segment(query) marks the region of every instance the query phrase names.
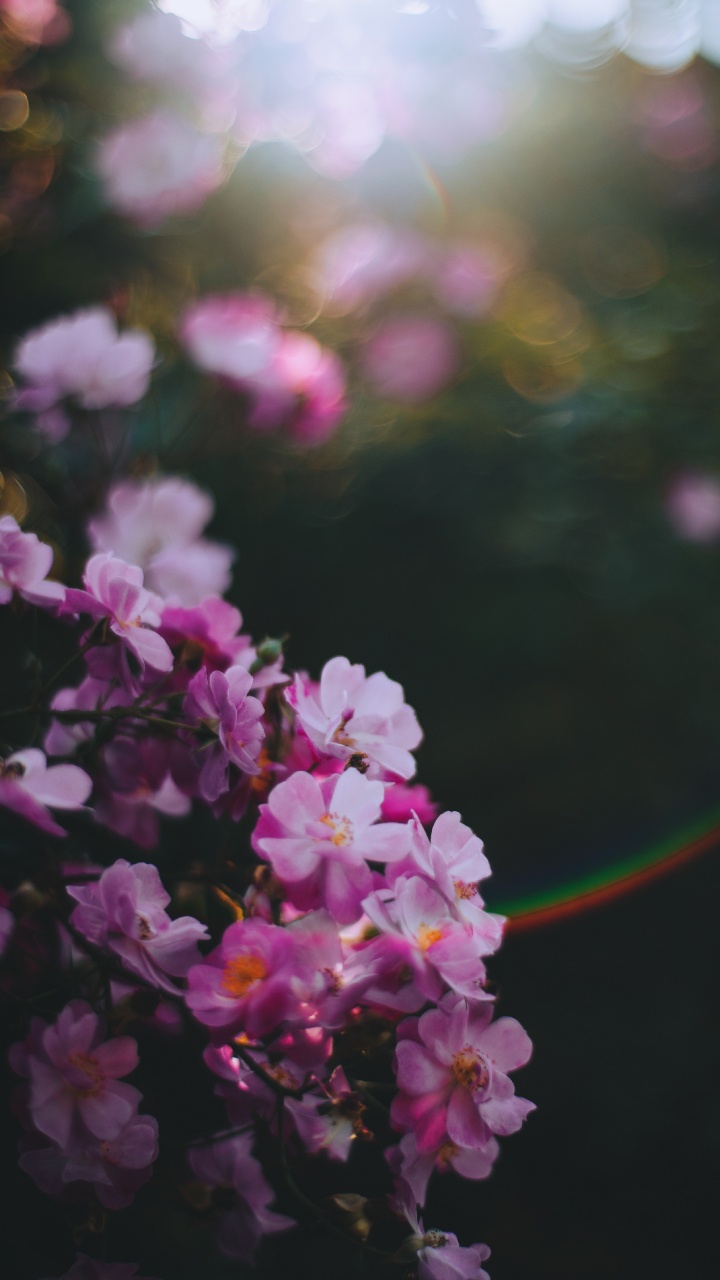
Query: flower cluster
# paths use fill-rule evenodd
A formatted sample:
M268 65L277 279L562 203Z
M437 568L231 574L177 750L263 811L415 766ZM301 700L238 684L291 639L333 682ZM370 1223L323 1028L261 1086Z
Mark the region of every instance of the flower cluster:
M51 551L9 517L2 521L0 555L6 603L43 609L50 627L74 628L84 672L31 709L45 720L44 750L23 744L1 764L0 802L58 847L66 831L47 810L73 810L74 860L58 862L56 951L70 997L51 1021L34 1017L11 1053L11 1066L22 1079L15 1106L23 1126L20 1166L48 1196L94 1198L108 1211L126 1208L151 1176L158 1151L158 1122L140 1110L141 1094L127 1079L142 1058L142 1039L124 1033L134 1018L173 1038L175 1061L203 1046L206 1090L226 1107L227 1126L190 1140L185 1175L189 1202L212 1209L220 1251L251 1264L264 1237L296 1226L263 1162L268 1136L280 1149L281 1168L309 1156L347 1163L357 1140L382 1143L396 1183L393 1205L413 1232L402 1246L420 1277L484 1277L485 1245L461 1246L450 1232L424 1231L416 1217L434 1170L452 1169L470 1180L489 1176L502 1137L518 1130L533 1104L516 1096L510 1074L530 1057L530 1041L513 1018L496 1018L484 962L500 945L503 920L486 909L479 887L491 872L482 843L456 812L438 812L426 789L413 781L422 731L400 683L339 656L327 662L318 679L284 672L282 643L248 637L239 612L222 598L231 555L201 536L212 505L191 483L171 478L118 484L87 527L92 549L79 587L48 581ZM156 847L164 823L177 823L193 810L232 834L222 867L212 857L172 869L168 892L158 866L137 856ZM99 822L124 841L125 856L82 858L83 833ZM12 956L18 930L12 893L4 893L0 925L5 953ZM392 1090L392 1102L379 1129L370 1121L376 1088ZM262 332L244 348L245 369L264 356ZM104 1275L81 1256L70 1276ZM208 910L209 893L232 918ZM250 841L237 839L241 817ZM357 1045L365 1065L357 1076Z

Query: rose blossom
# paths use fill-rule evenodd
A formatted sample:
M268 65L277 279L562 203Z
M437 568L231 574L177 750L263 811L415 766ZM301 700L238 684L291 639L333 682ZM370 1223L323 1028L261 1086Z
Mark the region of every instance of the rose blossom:
M168 739L149 738L141 735L136 737L122 733L113 738L102 750L102 766L96 779L97 784L95 814L96 820L146 849L155 848L160 837L158 814L178 818L188 814L192 801L176 783L172 775L172 766L181 765L187 754L184 744Z
M60 583L46 580L53 563L53 550L49 545L40 541L34 533L23 533L14 517L8 515L0 517L0 604L9 603L15 590L30 603L43 606L59 605L65 599L65 588Z
M97 153L96 167L104 183L106 200L113 209L144 227L154 227L172 215L194 212L224 180L223 146L219 137L200 132L174 112L166 109L159 109L149 114L121 124L102 139Z
M161 600L143 587L143 570L107 553L92 556L87 563L83 577L85 590L67 589L63 612L88 613L96 619L108 618L110 629L133 653L142 667L148 666L155 671L166 672L172 668L173 658L168 645L154 629L160 625Z
M244 667L237 665L229 668L226 672L214 671L209 674L203 667L190 681L183 710L190 721L206 727L219 740L201 751L204 758L199 780L200 794L208 801L216 800L228 787L228 773L230 762L245 774L256 775L261 771L256 761L266 732L260 722L264 709L260 700L248 694L253 684L253 677Z
M137 1191L148 1181L152 1173L152 1165L158 1154L158 1125L153 1116L137 1115L132 1117L119 1133L112 1139L91 1138L71 1144L68 1150L51 1143L41 1146L36 1145L32 1136L23 1141L19 1165L45 1194L59 1198L71 1184L83 1183L91 1186L101 1203L108 1209L121 1209L131 1204Z
M300 724L319 755L345 759L357 753L368 758L370 777L377 776L390 780L411 778L415 771L415 762L410 752L420 744L422 734L413 709L405 703L402 686L379 672L366 678L364 665L351 665L345 657L336 657L324 665L317 693L310 691L302 677L298 676L286 695L296 712Z
M107 496L104 510L88 523L88 534L93 550L108 552L143 570L145 587L181 605L193 607L210 596L221 595L229 586L231 565L234 555L230 548L201 537L202 531L213 515L214 505L211 497L192 483L173 477L162 477L141 482L125 481L112 487Z
M220 1214L218 1244L221 1250L230 1257L252 1263L263 1236L285 1230L295 1226L294 1220L269 1208L275 1194L264 1177L259 1163L251 1153L252 1139L250 1133L227 1137L221 1133L216 1144L193 1148L188 1155L189 1163L196 1177L214 1188L223 1188L235 1193L233 1207Z
M98 409L110 406L128 406L142 399L147 390L155 354L153 340L142 330L129 330L118 334L116 320L109 308L97 306L54 319L28 333L15 350L14 364L28 386L17 394L17 407L43 411L65 396L72 396L84 409Z
M118 1037L103 1042L99 1019L84 1000L72 1000L61 1012L54 1024L48 1025L38 1018L32 1028L27 1049L22 1043L12 1047L11 1066L30 1080L29 1107L33 1122L39 1131L67 1150L74 1144L82 1144L90 1138L115 1139L135 1114L141 1095L137 1089L118 1080L136 1069L138 1061L136 1041L129 1037Z
M180 324L180 338L191 359L198 367L243 389L248 381L268 369L279 344L280 334L274 302L262 293L207 294L190 305L183 314Z
M289 930L253 918L234 923L225 931L220 945L199 964L189 970L186 1003L200 1022L218 1031L228 1033L242 1030L254 1037L266 1034L288 1018L300 1019L299 1005L305 994L310 975L307 965L299 960L295 941Z
M417 1263L417 1280L491 1280L481 1265L490 1255L490 1249L485 1244L477 1244L467 1247L460 1246L457 1237L454 1233L433 1229L427 1231L419 1217L411 1188L401 1179L395 1201L397 1210L402 1213L413 1230L413 1235L407 1239L402 1247L403 1254L415 1259Z
M513 1018L501 1018L493 1023L491 1006L469 1006L465 1000L448 994L438 1006L400 1028L396 1051L398 1094L392 1103L391 1116L394 1126L413 1131L420 1152L436 1151L447 1139L461 1147L486 1148L494 1134L505 1135L517 1131L535 1104L515 1096L514 1087L507 1074L528 1062L533 1046L523 1029Z
M48 767L43 752L35 748L27 748L0 761L0 805L12 810L49 834L65 837L68 833L53 820L46 806L67 810L81 809L93 788L91 778L79 767L72 764L60 764Z
M166 976L185 977L189 968L199 961L198 942L208 937L206 927L190 915L171 920L165 909L171 900L162 884L156 867L147 863L130 864L123 858L104 871L97 882L86 885L68 886L67 892L79 904L73 911L70 922L94 945L108 948L121 957L127 968L153 984L175 993L178 988Z
M499 1151L499 1143L492 1137L484 1148L461 1147L447 1139L437 1150L426 1152L419 1149L416 1135L410 1131L404 1135L398 1144L386 1150L386 1159L397 1176L405 1180L411 1189L415 1201L419 1204L425 1204L429 1179L434 1169L444 1172L451 1168L460 1176L470 1180L480 1180L489 1177Z
M394 823L379 823L384 790L382 783L370 781L353 768L318 782L310 773L296 773L272 790L267 805L261 806L260 819L253 836L253 847L270 861L275 873L287 889L289 901L303 911L326 904L332 916L341 924L350 924L360 916L362 900L372 891L373 883L368 861L383 863L404 857L409 847L408 827Z

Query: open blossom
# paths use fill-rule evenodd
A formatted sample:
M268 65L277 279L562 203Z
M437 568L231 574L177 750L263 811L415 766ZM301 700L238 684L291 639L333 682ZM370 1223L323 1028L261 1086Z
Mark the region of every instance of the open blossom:
M195 606L208 597L222 594L229 585L233 553L231 549L202 537L202 532L213 515L214 505L210 496L190 482L174 477L141 481L124 481L109 490L104 510L88 523L88 535L94 551L108 552L143 570L145 587L180 605Z
M209 674L203 667L190 682L184 706L186 716L217 735L218 741L203 750L204 760L199 780L200 793L206 800L213 801L228 789L228 773L230 762L246 774L255 775L261 772L257 760L265 732L260 721L264 709L260 700L248 694L253 684L253 676L242 666L233 666L225 672L214 671Z
M49 834L64 837L68 833L54 821L47 807L65 810L76 810L82 808L92 789L92 781L85 771L73 764L60 764L48 767L44 753L37 748L27 748L0 761L0 805L12 810Z
M441 892L457 918L468 923L481 946L481 954L492 954L501 942L504 918L484 910L483 900L478 891L478 883L491 874L489 863L485 855L482 842L461 819L458 812L445 812L437 818L428 837L418 817L411 824L411 856L409 860L393 868L389 880L398 875L415 875L418 870L425 879Z
M397 1209L403 1213L414 1234L404 1243L403 1252L416 1258L417 1266L417 1280L491 1280L481 1264L490 1256L490 1249L485 1244L477 1244L467 1247L461 1247L455 1233L435 1229L425 1230L424 1225L417 1215L417 1208L411 1188L401 1178L395 1200Z
M83 1253L77 1253L74 1265L61 1277L56 1280L151 1280L151 1278L137 1275L138 1264L124 1263L109 1263L92 1258Z
M513 1018L501 1018L493 1023L491 1006L470 1006L465 1000L449 995L436 1007L401 1029L396 1050L398 1093L392 1104L391 1117L396 1127L413 1131L420 1152L437 1151L447 1140L461 1147L487 1148L494 1134L505 1135L517 1131L535 1104L515 1096L514 1086L506 1073L526 1064L533 1048L527 1034Z
M14 364L26 384L17 397L17 407L43 411L65 396L72 396L82 408L93 409L134 404L143 397L147 389L155 355L153 340L142 330L129 330L118 334L115 318L108 308L100 306L81 310L52 320L28 333L15 350Z
M50 704L51 709L61 711L95 711L125 704L125 694L121 687L89 675L77 687L60 689L52 698ZM92 720L69 724L53 718L44 738L44 749L49 756L67 756L73 754L77 747L92 738L95 726Z
M102 553L91 557L87 563L83 577L85 590L67 589L64 608L66 612L88 613L95 619L107 618L110 630L129 648L144 669L146 665L155 671L168 672L173 664L172 653L168 645L154 629L160 625L161 601L144 587L142 568L128 564L110 553Z
M368 341L361 356L364 372L379 394L390 398L413 403L428 399L442 390L456 373L460 361L457 343L452 329L444 321L422 316L407 315L388 319Z
M219 1214L218 1245L226 1255L252 1263L263 1236L286 1230L296 1225L293 1219L269 1208L275 1195L263 1174L260 1164L252 1154L252 1138L249 1133L228 1137L220 1132L217 1143L192 1149L188 1157L191 1168L196 1177L213 1188L221 1188L234 1194L229 1208Z
M394 883L392 892L375 890L363 903L364 910L381 934L389 935L404 956L405 962L412 972L416 987L429 999L438 1000L444 985L472 1001L487 1001L491 998L484 988L486 973L481 957L490 950L483 936L476 933L471 925L458 919L444 896L422 876L402 876Z
M152 1165L158 1154L158 1124L154 1117L146 1115L134 1115L113 1139L86 1138L71 1143L67 1149L54 1143L39 1145L32 1135L22 1143L23 1149L19 1164L45 1194L60 1198L69 1186L80 1183L91 1186L101 1203L108 1209L120 1209L128 1206L141 1186L148 1181L152 1173Z
M293 437L307 444L317 444L330 437L342 419L347 409L345 373L341 362L334 352L322 346L310 334L289 330L283 333L268 368L247 383L253 401L248 421L250 426L270 430L286 423Z
M191 799L174 781L170 767L188 754L183 745L176 742L119 734L102 749L102 766L96 781L95 817L98 821L146 849L155 848L160 834L158 814L176 818L184 816L191 810Z
M49 545L40 541L34 533L23 533L14 517L8 515L0 517L0 604L9 603L15 590L30 603L42 606L60 605L65 596L65 588L60 583L47 580L53 561L53 550Z
M154 227L173 214L194 212L225 179L222 142L217 136L200 132L178 115L166 109L158 110L122 124L102 139L96 159L96 166L104 184L106 200L112 208L144 227Z
M332 916L343 925L359 919L362 900L372 892L373 882L368 861L385 863L403 857L409 848L408 827L393 823L379 823L384 789L382 783L370 781L353 768L318 782L310 773L296 773L273 789L267 805L261 806L261 816L253 837L253 847L269 860L275 873L287 889L289 901L302 910L327 905Z
M104 871L97 882L79 886L68 885L68 893L78 904L71 917L72 924L95 945L106 947L120 956L127 968L152 983L172 992L176 992L176 987L167 977L185 977L190 967L199 961L198 942L207 938L207 928L191 915L171 920L165 909L171 900L162 884L156 867L147 863L130 864L123 858Z
M47 1025L38 1019L32 1030L28 1050L22 1045L16 1045L10 1065L30 1079L29 1107L33 1122L38 1131L67 1150L92 1138L116 1139L136 1112L141 1095L133 1086L120 1081L138 1066L137 1042L130 1037L118 1037L105 1041L98 1017L84 1000L72 1000L62 1011L53 1025Z
M280 331L274 302L263 293L208 294L190 305L183 314L180 325L180 338L192 361L200 368L242 389L247 382L268 370L280 342Z
M250 1036L263 1036L287 1019L302 1020L300 1004L306 993L310 976L307 964L299 958L295 940L289 930L253 918L234 923L225 931L220 945L199 964L189 970L187 1004L200 1022L214 1029L227 1032L243 1029Z
M445 1172L452 1168L460 1176L470 1180L482 1180L489 1176L499 1152L499 1145L494 1138L490 1138L487 1144L481 1148L459 1146L447 1139L437 1150L424 1151L420 1150L415 1132L405 1133L399 1143L386 1150L386 1158L394 1172L408 1184L416 1203L425 1204L428 1182L434 1170Z
M402 686L379 672L366 678L364 665L352 665L345 657L335 657L323 667L317 693L311 691L299 675L286 694L296 712L300 725L319 755L345 759L357 753L367 758L369 775L390 780L411 778L415 771L415 761L410 753L420 744L422 734L413 709L405 703Z

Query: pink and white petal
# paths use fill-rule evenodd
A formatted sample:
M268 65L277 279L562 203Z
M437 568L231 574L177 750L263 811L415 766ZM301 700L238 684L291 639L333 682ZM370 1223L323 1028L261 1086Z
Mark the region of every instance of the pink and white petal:
M512 1071L525 1065L530 1059L532 1052L532 1042L523 1028L514 1018L502 1017L487 1027L482 1033L482 1050L502 1072Z
M491 1130L485 1123L468 1090L459 1084L452 1092L447 1108L447 1132L452 1141L463 1147L485 1147L489 1141Z
M430 1049L419 1043L408 1039L399 1041L396 1047L397 1077L399 1088L414 1096L420 1096L445 1090L449 1091L452 1086L453 1080L446 1063L441 1062Z

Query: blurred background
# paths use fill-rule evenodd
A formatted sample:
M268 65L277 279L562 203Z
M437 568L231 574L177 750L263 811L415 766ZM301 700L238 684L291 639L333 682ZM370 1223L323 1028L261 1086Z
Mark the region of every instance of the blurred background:
M133 411L124 441L123 470L187 475L215 496L212 536L238 548L231 597L255 635L289 633L288 662L313 674L335 653L400 679L425 731L418 778L483 837L495 873L486 898L512 918L504 949L490 966L501 1010L522 1020L537 1047L517 1086L539 1106L523 1132L508 1142L487 1185L438 1179L426 1217L492 1244L492 1280L715 1280L720 1114L717 980L720 873L712 834L720 821L720 9L716 0L407 0L163 0L159 8L126 0L2 2L0 110L2 297L2 508L57 545L58 564L74 565L84 524L109 477L81 431L55 441L14 408L13 350L24 332L48 319L99 302L153 335L160 355L150 396ZM179 336L183 311L203 294L252 291L271 297L281 324L336 354L347 380L346 411L312 442L286 421L258 430L250 392L194 362ZM136 172L161 162L122 132L160 111L187 130L164 154L166 182L154 205ZM14 1277L45 1274L49 1244L31 1230L40 1203L21 1187ZM196 145L203 150L200 183L182 170Z

